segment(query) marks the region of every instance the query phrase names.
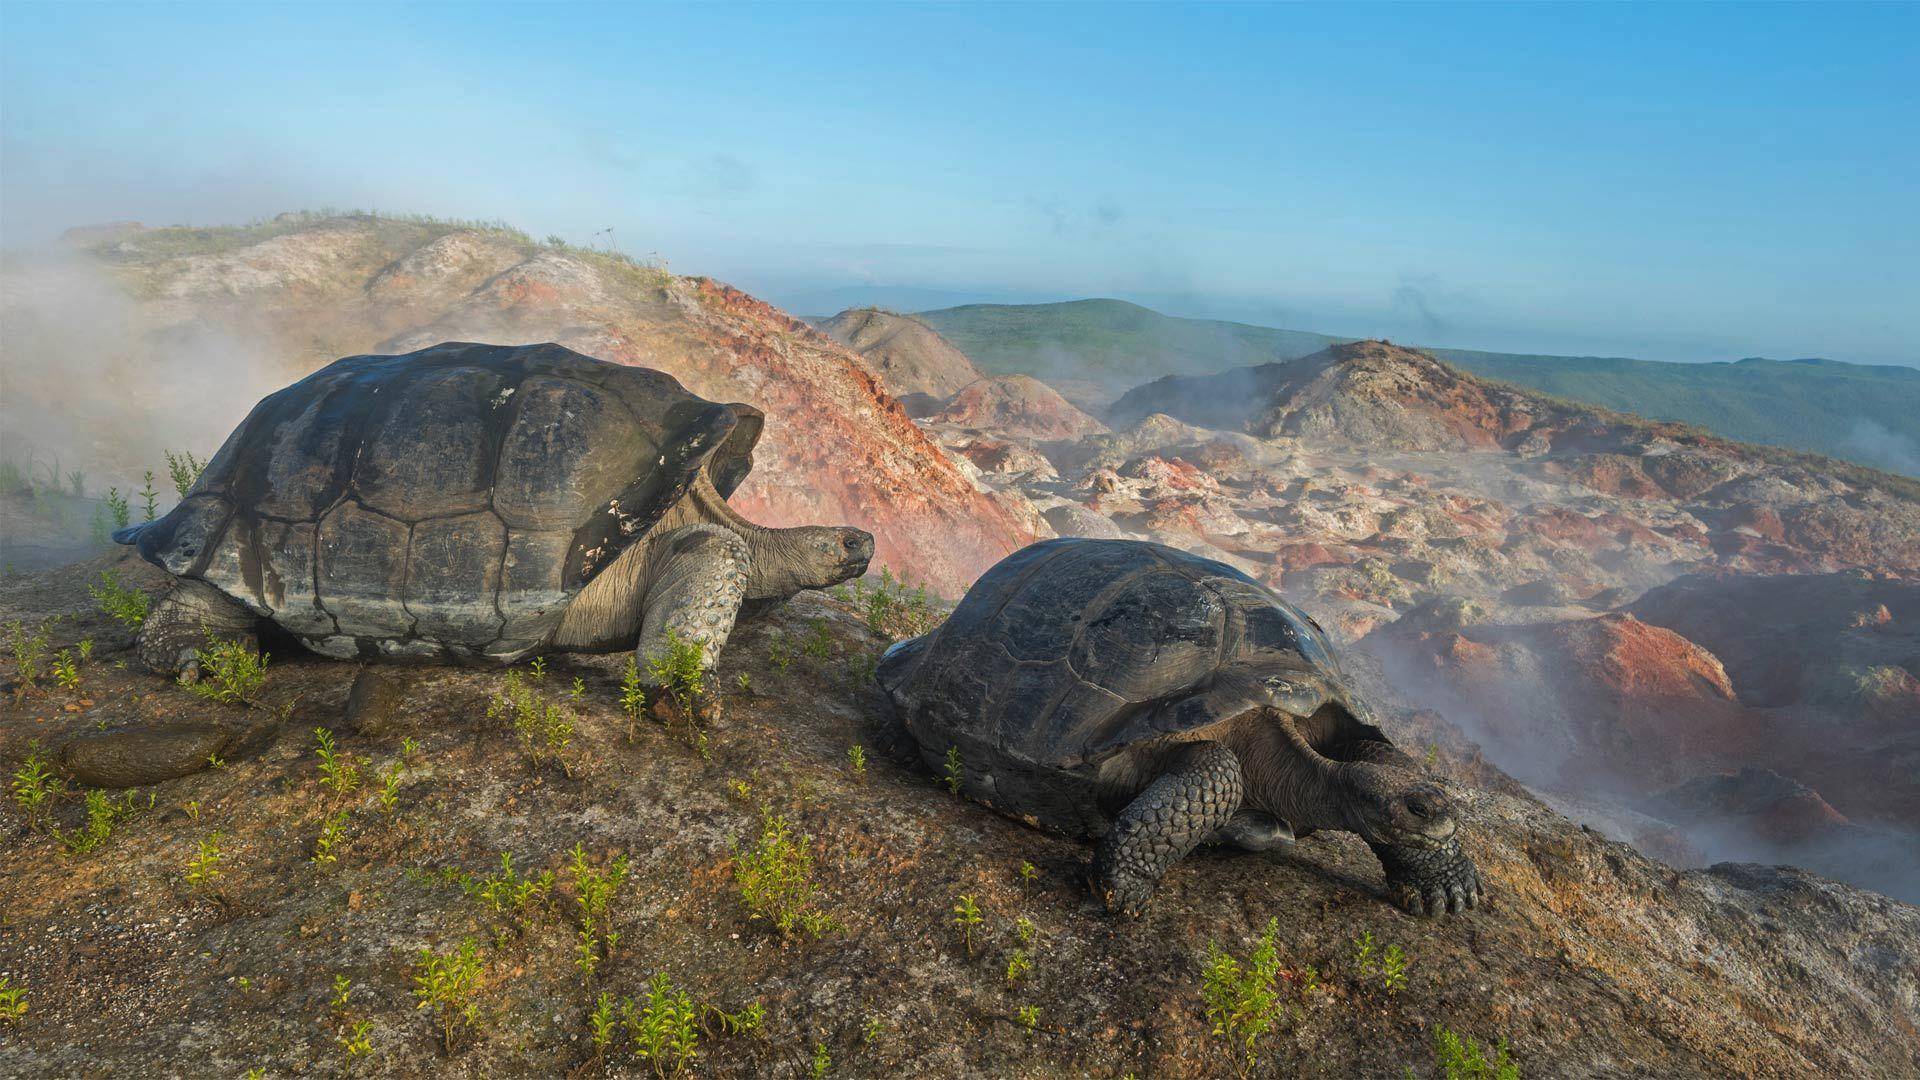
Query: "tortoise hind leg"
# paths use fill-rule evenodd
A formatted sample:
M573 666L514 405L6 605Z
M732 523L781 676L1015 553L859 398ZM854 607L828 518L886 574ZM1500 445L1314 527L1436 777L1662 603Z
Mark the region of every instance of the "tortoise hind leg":
M257 648L258 616L207 582L178 577L167 595L154 605L141 626L136 649L137 659L148 671L169 677L180 676L191 682L198 676L197 650L206 644L209 636L239 641L250 648Z
M1163 874L1194 848L1231 822L1243 801L1243 783L1240 764L1232 752L1218 743L1194 743L1173 767L1156 779L1127 806L1098 845L1092 865L1093 887L1110 912L1140 915Z
M732 531L713 524L696 524L679 529L660 539L665 555L644 598L641 632L635 653L643 673L647 672L650 662L668 654L674 641L702 644L701 671L711 671L733 628L746 588L750 556L745 541Z

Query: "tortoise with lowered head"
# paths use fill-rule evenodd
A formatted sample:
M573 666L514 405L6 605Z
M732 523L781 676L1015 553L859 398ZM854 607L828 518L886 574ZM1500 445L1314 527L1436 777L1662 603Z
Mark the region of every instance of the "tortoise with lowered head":
M784 598L804 588L824 588L865 572L873 537L854 527L762 528L743 519L725 501L747 475L764 416L750 405L707 402L660 371L603 362L554 344L518 346L447 343L408 354L343 358L262 400L218 450L185 498L163 518L114 534L175 577L174 587L149 615L137 646L142 663L159 672L187 672L206 632L247 640L268 620L328 657L510 662L538 651L608 652L636 647L643 662L663 650L670 632L704 643L708 667L725 643L743 600Z
M1154 543L1073 538L1044 541L1011 555L982 575L941 628L890 648L876 676L891 705L896 739L908 739L930 766L941 770L957 750L963 792L1003 812L1068 835L1099 838L1092 868L1094 887L1111 910L1139 915L1165 871L1204 841L1265 851L1321 828L1359 833L1383 864L1389 895L1411 913L1434 914L1474 907L1483 895L1477 871L1461 848L1450 798L1376 728L1346 685L1321 628L1272 592L1232 567Z

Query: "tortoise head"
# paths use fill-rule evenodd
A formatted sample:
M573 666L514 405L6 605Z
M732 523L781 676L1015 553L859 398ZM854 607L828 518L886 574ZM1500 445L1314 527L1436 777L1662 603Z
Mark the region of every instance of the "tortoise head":
M783 598L803 589L827 588L865 573L874 552L874 538L869 532L850 526L806 526L767 530L747 538L752 549L752 565L746 595L754 599Z
M1459 824L1452 799L1440 788L1414 770L1392 764L1364 761L1339 762L1337 768L1354 830L1371 844L1410 848L1436 848L1451 842Z

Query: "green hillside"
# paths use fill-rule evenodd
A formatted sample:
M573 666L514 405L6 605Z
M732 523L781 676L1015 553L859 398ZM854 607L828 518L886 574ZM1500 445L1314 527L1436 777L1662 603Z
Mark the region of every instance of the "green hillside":
M1345 338L1220 321L1170 317L1131 303L1107 298L1039 305L971 305L918 313L921 318L965 353L978 367L995 374L1025 373L1047 380L1099 384L1108 400L1134 385L1168 374L1206 374L1233 367L1309 355Z
M1690 364L1596 357L1564 357L1431 348L1431 353L1471 373L1575 400L1654 418L1685 422L1743 441L1792 447L1910 475L1920 475L1920 369L1861 365L1825 360L1765 360ZM1026 373L1082 391L1076 396L1110 400L1125 388L1169 374L1202 374L1307 355L1346 338L1220 321L1174 318L1120 300L1088 300L1046 305L970 305L919 314L984 369L996 373Z

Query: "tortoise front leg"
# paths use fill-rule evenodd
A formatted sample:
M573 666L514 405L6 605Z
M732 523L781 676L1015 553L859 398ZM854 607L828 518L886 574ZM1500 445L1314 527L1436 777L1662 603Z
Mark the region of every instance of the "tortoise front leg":
M644 601L641 630L636 653L641 672L648 672L649 662L668 653L670 638L703 645L701 671L711 671L733 628L746 588L750 556L745 541L732 531L710 523L683 527L660 539L663 557L654 573Z
M156 603L140 627L135 653L141 665L155 674L192 681L198 677L197 649L207 644L208 635L239 641L250 648L257 648L258 616L211 585L195 579L177 578L166 596Z
M1240 763L1231 751L1216 742L1194 743L1174 767L1157 778L1126 807L1097 846L1092 866L1093 887L1110 912L1141 915L1162 875L1195 847L1233 820L1244 796Z

